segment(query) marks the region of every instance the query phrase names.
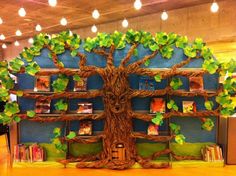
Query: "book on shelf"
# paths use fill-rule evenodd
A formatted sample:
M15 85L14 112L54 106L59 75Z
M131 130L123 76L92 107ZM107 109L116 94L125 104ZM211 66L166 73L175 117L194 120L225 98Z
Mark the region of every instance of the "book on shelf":
M80 78L80 80L78 81L74 81L74 91L87 91L87 78Z
M184 101L182 102L183 108L183 113L197 112L196 107L196 103L193 101Z
M92 121L88 120L84 120L80 121L78 136L79 135L92 135Z
M152 123L150 123L147 130L147 134L150 135L159 135L159 131L157 130L159 130L159 126Z
M92 103L84 102L86 103L78 103L78 106L77 113L82 113L89 114L93 113L93 107Z
M50 113L50 105L51 101L46 99L47 100L36 100L35 108L35 112L38 113Z
M202 91L204 90L203 81L203 77L201 76L196 76L192 77L189 77L189 88L190 92L198 91Z
M35 84L34 91L45 92L49 92L50 90L50 76L39 76L35 77Z
M216 145L209 145L201 149L201 152L203 160L207 162L221 161L225 160L223 158L222 152L222 148L221 150L220 146Z
M166 107L165 102L166 101L162 98L152 98L150 106L150 113L158 113L156 112L164 113L165 111L165 105Z
M147 77L140 77L139 82L139 90L155 90L155 83L154 79Z
M14 146L14 150L13 157L14 162L40 162L44 161L46 157L45 158L45 153L44 149L37 144L34 144L27 146L24 144L18 144Z

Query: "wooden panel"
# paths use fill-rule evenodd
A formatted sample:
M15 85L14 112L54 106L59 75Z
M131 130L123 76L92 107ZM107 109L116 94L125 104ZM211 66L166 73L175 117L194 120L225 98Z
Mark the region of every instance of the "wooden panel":
M236 164L236 118L229 118L228 121L228 145L227 160L227 164Z
M18 125L14 122L10 125L9 129L10 127L9 131L10 129L10 143L11 157L10 156L11 161L10 161L12 165L13 161L13 155L14 147L17 143L18 145L18 139L19 141L18 136Z

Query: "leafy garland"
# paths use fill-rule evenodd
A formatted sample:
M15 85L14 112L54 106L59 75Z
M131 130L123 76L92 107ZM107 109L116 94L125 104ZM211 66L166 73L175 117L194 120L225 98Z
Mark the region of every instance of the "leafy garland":
M232 61L229 63L220 63L214 59L212 52L205 44L202 39L198 38L191 44L188 42L188 38L186 36L182 36L172 33L158 32L153 36L151 33L142 31L135 31L131 29L124 33L116 31L112 34L98 33L96 37L92 38L87 38L83 41L81 40L79 35L75 34L71 35L69 31L65 31L51 36L43 33L35 36L33 45L29 48L25 48L19 57L12 59L9 63L5 61L0 61L0 79L1 83L0 94L0 101L6 102L4 113L0 113L0 123L8 124L14 121L18 122L22 119L17 115L20 111L19 106L16 102L8 102L9 100L10 91L14 89L14 80L11 78L10 73L16 74L24 72L32 76L36 75L40 70L40 66L34 61L34 57L39 56L43 48L46 47L50 50L49 56L52 60L55 55L64 53L66 49L69 49L72 57L76 57L82 43L84 44L82 46L85 52L91 52L96 49L103 48L108 48L113 45L115 49L119 50L123 49L128 45L139 44L153 52L158 50L163 58L167 59L171 59L174 53L174 48L178 48L182 49L185 55L190 59L201 58L203 59L202 69L212 74L218 72L220 76L224 76L226 78L223 83L223 90L216 98L217 103L221 105L220 113L224 116L228 116L235 113L236 103L235 93L236 91L236 79L232 77L232 73L235 72L236 66L236 61ZM69 80L67 76L61 74L52 84L54 92L64 92L68 84ZM175 141L181 143L185 140L184 136L180 133L179 126L172 124L170 126L172 130L176 135ZM68 105L63 100L59 100L55 105L55 108L60 111L67 111ZM202 128L210 131L214 125L210 118L204 118ZM177 78L173 78L170 85L176 91L182 84L181 80ZM152 122L159 125L163 124L163 115L158 112ZM170 110L178 111L178 107L172 99L167 105ZM206 110L212 110L214 102L206 100L205 104ZM30 118L34 118L35 114L34 110L29 110L26 115ZM153 78L158 82L162 81L161 75L157 75ZM64 64L60 61L57 61L58 66L63 68ZM58 128L54 133L56 137L60 136ZM20 91L17 91L17 96L22 96L24 92ZM81 78L76 74L72 79L77 80ZM56 140L59 147L63 149L65 147ZM138 56L138 51L136 48L133 55ZM150 60L147 60L144 65L147 66L150 64ZM72 134L68 136L70 138L74 135Z

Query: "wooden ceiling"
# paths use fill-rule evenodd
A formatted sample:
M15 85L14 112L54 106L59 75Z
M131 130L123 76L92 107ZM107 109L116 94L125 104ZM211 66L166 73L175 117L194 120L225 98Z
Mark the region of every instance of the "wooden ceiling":
M0 34L4 34L6 38L5 41L0 41L6 43L10 43L15 41L33 36L36 34L35 27L39 23L43 28L42 32L52 33L57 32L68 29L73 29L109 22L126 18L134 17L158 12L165 10L170 10L192 6L208 3L212 2L212 0L142 0L143 5L142 9L138 11L133 8L134 0L58 0L58 3L56 7L50 7L48 4L48 0L0 0L0 16L4 21L2 25L0 25ZM94 9L98 9L100 13L101 17L97 20L92 18L91 14ZM18 10L20 7L24 7L27 13L25 17L18 17ZM60 20L64 16L68 22L67 26L60 26ZM23 35L20 37L15 36L16 29L20 29Z

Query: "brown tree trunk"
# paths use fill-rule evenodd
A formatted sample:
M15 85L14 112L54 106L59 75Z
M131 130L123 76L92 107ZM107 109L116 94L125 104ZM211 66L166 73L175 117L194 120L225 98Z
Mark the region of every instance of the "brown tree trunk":
M133 128L132 122L131 109L131 103L129 95L130 89L128 79L128 77L126 73L123 69L119 68L112 67L112 69L106 70L105 74L106 74L104 81L104 106L105 120L104 131L105 137L103 140L103 148L102 159L108 159L107 167L113 169L123 169L128 168L134 164L136 156L135 139L131 137L131 133Z

